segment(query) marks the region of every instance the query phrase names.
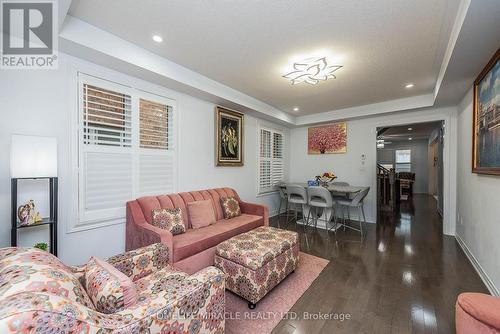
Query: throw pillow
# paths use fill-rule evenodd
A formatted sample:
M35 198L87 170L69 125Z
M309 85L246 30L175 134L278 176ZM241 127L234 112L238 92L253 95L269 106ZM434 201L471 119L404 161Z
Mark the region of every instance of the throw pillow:
M210 225L215 223L216 221L215 215L213 207L211 200L205 200L199 201L191 202L187 204L189 216L192 228L196 229Z
M224 218L227 219L233 218L241 215L241 212L238 200L234 197L223 197L220 199L224 214Z
M99 312L109 314L118 312L133 305L137 302L138 295L135 285L130 278L108 263L92 256L86 267L85 280L86 290L94 305Z
M167 230L174 235L180 234L185 232L185 226L183 221L182 212L180 208L173 209L152 209L152 225L159 227L159 228Z

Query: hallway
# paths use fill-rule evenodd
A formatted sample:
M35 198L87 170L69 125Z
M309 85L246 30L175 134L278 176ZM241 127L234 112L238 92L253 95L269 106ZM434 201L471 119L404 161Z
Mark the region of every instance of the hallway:
M436 200L430 195L415 195L413 199L401 205L400 213L392 215L379 215L378 224L368 224L365 238L360 240L359 233L338 231L336 240L333 232L328 233L310 227L305 230L293 223L285 224L282 216L280 227L300 232L301 251L325 258L331 261L313 284L290 310L298 314L298 319L285 319L275 328L274 333L454 333L454 307L457 295L464 291L487 292L486 288L453 237L443 236L441 218L437 213ZM318 320L314 321L301 319L302 312L341 313L350 315L350 320ZM278 220L275 216L271 221L271 225L278 226Z

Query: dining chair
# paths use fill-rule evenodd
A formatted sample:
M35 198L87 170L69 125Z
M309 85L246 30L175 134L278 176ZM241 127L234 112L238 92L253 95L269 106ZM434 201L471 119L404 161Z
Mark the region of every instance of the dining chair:
M287 200L289 205L293 205L293 208L295 221L297 224L298 213L298 207L303 213L302 206L307 204L307 192L306 188L302 186L292 185L286 185ZM303 214L303 224L306 224L306 218ZM291 221L287 220L287 223Z
M354 208L358 210L359 229L346 224L345 217L343 214L343 219L341 224L344 228L348 228L360 232L363 236L363 223L367 224L366 223L366 219L364 209L364 200L368 193L369 193L370 187L366 187L354 195L352 199L347 198L341 199L336 200L336 204L341 208L343 213L344 208L346 208L348 213L348 220L350 220L350 209ZM361 214L363 217L363 221L361 221Z
M326 217L326 227L329 231L336 226L336 218L334 221L334 225L328 229L328 224L331 223L335 216L334 206L335 204L332 198L330 191L320 186L312 186L307 189L308 200L309 210L308 218L312 214L312 219L314 223L314 227L317 228L317 222L319 218L318 212L318 208L322 210L331 209L328 217ZM336 235L336 228L334 231Z
M285 184L280 184L278 185L279 189L280 201L279 205L278 214L278 226L279 224L280 218L282 214L281 210L284 203L285 209L285 210L284 214L287 222L289 218L288 198L288 197Z

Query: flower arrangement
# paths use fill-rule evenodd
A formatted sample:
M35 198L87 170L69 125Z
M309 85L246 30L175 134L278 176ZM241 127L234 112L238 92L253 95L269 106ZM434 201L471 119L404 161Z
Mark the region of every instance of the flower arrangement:
M326 172L321 175L316 176L316 179L323 187L327 187L329 183L338 178L337 177L333 172Z

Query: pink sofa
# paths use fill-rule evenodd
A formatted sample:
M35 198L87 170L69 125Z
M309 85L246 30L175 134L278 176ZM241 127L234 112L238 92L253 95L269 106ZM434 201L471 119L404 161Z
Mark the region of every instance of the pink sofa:
M500 298L489 295L478 293L463 293L458 296L456 307L456 330L457 334L487 334L500 333Z
M181 270L191 274L214 263L215 248L220 243L234 236L251 230L260 226L269 226L269 220L267 206L242 202L236 192L230 188L213 189L166 195L142 197L127 203L126 234L126 251L132 250L155 243L161 242L168 247L170 255L169 262ZM156 208L181 208L184 222L186 226L186 232L175 236L167 231L151 225L152 211ZM197 229L192 229L187 212L186 203L208 199L212 201L217 222L212 225ZM224 219L220 197L234 196L239 200L242 215L231 219Z

